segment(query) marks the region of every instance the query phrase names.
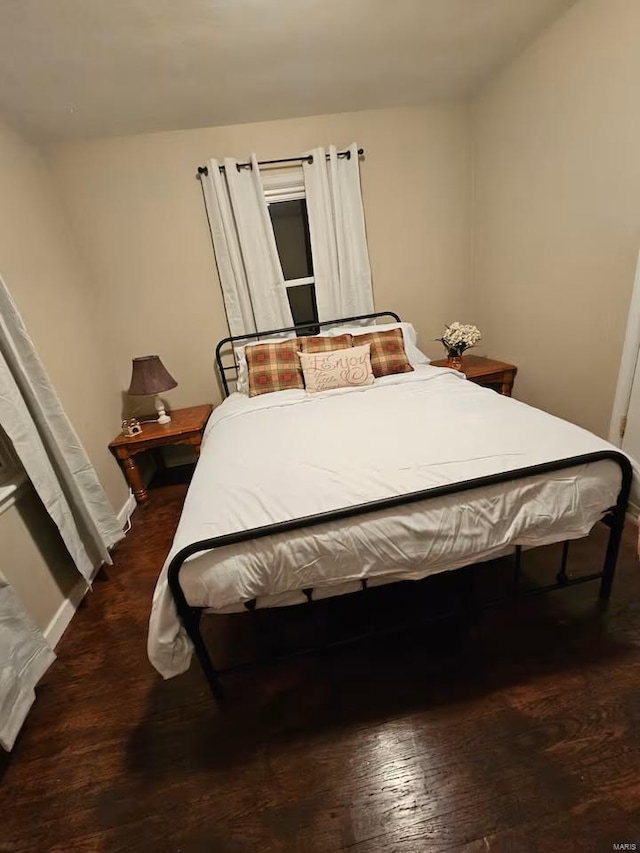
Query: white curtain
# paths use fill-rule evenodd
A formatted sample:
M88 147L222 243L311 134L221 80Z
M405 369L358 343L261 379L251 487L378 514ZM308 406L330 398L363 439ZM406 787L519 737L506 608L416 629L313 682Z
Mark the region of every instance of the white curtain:
M11 749L20 728L35 698L35 687L42 676L55 659L55 655L40 631L27 615L12 589L0 573L0 744L6 751Z
M251 155L251 168L237 168L238 160L227 158L223 161L224 173L220 172L220 161L212 159L207 162L208 175L201 175L202 184L216 259L231 335L279 328L293 325L292 317L272 226L265 198L256 156Z
M122 530L84 450L57 397L5 284L0 277L0 422L34 488L55 524L79 572L89 583L101 563L111 563L108 548L123 537ZM0 744L9 749L17 731L32 702L34 686L53 659L53 653L38 630L31 622L9 586L0 577ZM11 555L6 553L2 559L9 560Z
M123 537L122 530L84 449L64 411L4 282L0 279L0 422L33 486L59 530L63 540L79 572L89 581L101 563L112 563L108 549Z
M314 156L311 163L303 162L303 167L318 312L321 321L370 313L374 311L371 278L360 184L358 150L356 143L348 147L349 156L338 157L336 147L331 145L327 152L321 147L305 153Z

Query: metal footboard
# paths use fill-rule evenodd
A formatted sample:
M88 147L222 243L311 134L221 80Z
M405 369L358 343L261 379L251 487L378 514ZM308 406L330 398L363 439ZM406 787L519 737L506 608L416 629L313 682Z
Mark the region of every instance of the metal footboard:
M616 503L602 519L610 529L603 565L599 572L576 578L569 578L566 573L567 542L563 548L561 567L554 584L528 591L527 595L566 587L599 579L600 583L599 597L604 603L609 599L615 574L619 548L623 531L632 478L632 467L627 457L618 451L605 450L473 479L373 501L199 541L186 546L173 557L168 568L168 583L181 621L194 646L195 651L213 694L219 700L222 696L219 675L232 669L218 670L213 665L200 631L200 621L204 608L193 607L187 602L180 583L180 571L186 560L197 553L301 529L368 515L375 512L451 495L459 494L498 484L514 482L526 478L605 460L613 461L619 466L621 473L621 485ZM516 594L524 594L520 587L521 548L516 549L513 589ZM313 603L313 589L304 589L304 593L309 603ZM255 610L256 600L244 603L248 611ZM366 593L367 585L363 580L362 591ZM350 643L360 638L350 638Z

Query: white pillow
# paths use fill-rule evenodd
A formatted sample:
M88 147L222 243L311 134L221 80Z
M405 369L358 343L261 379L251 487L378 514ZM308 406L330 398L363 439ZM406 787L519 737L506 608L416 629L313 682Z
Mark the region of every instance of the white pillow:
M430 363L430 359L417 347L417 334L412 324L405 322L395 322L386 324L362 326L338 326L332 327L326 332L327 336L333 336L346 333L350 333L354 335L362 334L370 332L383 331L398 328L402 329L405 351L408 359L412 366L419 364L426 364Z
M370 356L370 343L365 345L318 353L308 353L298 352L304 378L306 390L313 393L347 387L356 387L372 385L374 380Z

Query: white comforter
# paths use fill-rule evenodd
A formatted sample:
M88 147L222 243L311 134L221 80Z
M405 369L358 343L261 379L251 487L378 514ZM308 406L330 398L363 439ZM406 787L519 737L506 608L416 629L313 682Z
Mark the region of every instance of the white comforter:
M155 589L147 650L152 663L165 678L187 670L193 649L178 620L165 576L170 558L186 545L207 538L382 498L613 447L582 428L473 384L455 372L422 364L412 373L377 380L374 386L312 394L302 391L286 391L250 398L235 393L213 412L172 547ZM362 577L381 582L417 578L493 557L511 545L537 545L586 535L605 510L615 503L620 484L620 470L614 462L602 462L389 510L363 517L243 543L192 557L181 570L181 581L188 603L221 611L241 610L246 600L257 598L259 607L303 601L302 588L313 587L318 595L356 590Z

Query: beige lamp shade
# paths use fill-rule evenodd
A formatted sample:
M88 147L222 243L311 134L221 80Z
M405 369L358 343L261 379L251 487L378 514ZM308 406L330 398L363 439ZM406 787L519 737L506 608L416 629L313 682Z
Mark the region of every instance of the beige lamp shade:
M150 355L132 359L132 373L130 385L128 391L129 395L156 395L176 387L177 383L164 366L159 356L155 355Z

